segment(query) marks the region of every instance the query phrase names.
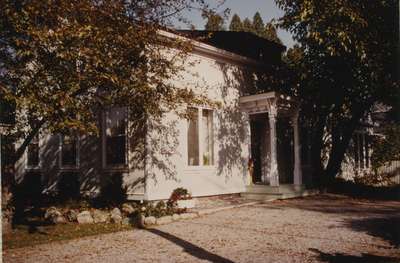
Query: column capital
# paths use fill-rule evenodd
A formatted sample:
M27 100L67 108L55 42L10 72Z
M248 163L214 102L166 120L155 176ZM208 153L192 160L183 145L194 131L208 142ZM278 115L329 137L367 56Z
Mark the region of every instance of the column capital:
M271 120L272 119L276 119L278 114L278 112L276 106L270 106L268 114L268 118Z

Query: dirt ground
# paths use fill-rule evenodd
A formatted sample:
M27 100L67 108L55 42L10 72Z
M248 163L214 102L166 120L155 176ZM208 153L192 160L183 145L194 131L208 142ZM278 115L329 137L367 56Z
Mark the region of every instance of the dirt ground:
M322 195L306 198L278 201L225 211L195 219L182 221L150 229L121 232L25 248L3 251L3 262L173 262L356 262L400 262L400 202L392 201L377 201L354 199L336 195Z

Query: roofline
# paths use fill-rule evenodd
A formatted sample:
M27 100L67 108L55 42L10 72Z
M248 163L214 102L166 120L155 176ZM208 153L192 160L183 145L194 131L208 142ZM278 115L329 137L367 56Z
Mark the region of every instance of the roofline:
M293 96L286 95L282 93L275 91L272 91L268 92L251 95L241 96L239 99L240 102L243 103L256 101L266 99L271 99L273 98L280 99L288 101L296 102L297 100L297 98Z
M252 32L242 31L233 31L219 30L213 31L215 30L194 30L184 29L182 30L178 30L176 31L183 32L205 32L210 34L219 33L224 33L235 34L237 33L242 34L246 34L251 36L262 40L267 42L272 45L278 48L283 52L287 50L287 48L285 45L272 41L271 40L260 37Z
M192 42L193 48L192 53L198 54L203 56L210 57L223 60L232 63L240 65L252 66L258 68L263 68L268 66L266 64L251 58L218 48L208 44L203 43L199 41L195 40L173 33L163 30L159 30L158 33L162 36L169 38L177 38L183 40Z

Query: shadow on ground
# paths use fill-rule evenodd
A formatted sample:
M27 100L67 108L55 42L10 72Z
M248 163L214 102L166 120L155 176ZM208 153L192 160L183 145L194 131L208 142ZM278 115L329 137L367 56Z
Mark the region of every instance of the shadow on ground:
M342 253L325 253L317 249L311 248L310 247L310 251L318 255L316 255L316 259L323 262L336 263L394 263L398 262L399 258L386 257L363 253L360 256L350 255Z
M375 237L381 238L385 240L395 247L400 247L400 201L377 201L351 198L339 195L326 194L315 197L308 197L289 200L276 201L281 208L286 207L312 211L316 212L332 214L332 215L337 214L341 216L346 216L343 226L359 232L363 232Z
M148 229L146 230L156 235L166 239L175 244L183 248L185 252L197 258L202 260L206 260L211 262L232 263L234 262L230 260L210 252L187 241L173 235L169 233L156 229Z
M348 226L354 230L364 232L372 236L382 238L389 242L392 245L400 248L400 216L398 217L388 217L370 218L366 218L348 221Z

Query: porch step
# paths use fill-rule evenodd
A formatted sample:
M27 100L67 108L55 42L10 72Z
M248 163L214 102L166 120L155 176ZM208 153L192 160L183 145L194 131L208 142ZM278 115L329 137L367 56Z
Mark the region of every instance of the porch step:
M269 201L281 199L285 199L298 197L311 195L319 193L315 190L309 190L305 189L305 186L285 185L280 185L279 187L275 187L266 185L252 185L247 187L246 188L246 192L242 193L241 192L241 196L245 198L250 200Z
M249 200L266 201L271 201L275 200L282 199L282 195L280 194L271 194L249 193L243 192L245 193L241 193L241 197L242 197Z
M304 185L292 185L286 184L288 185L273 186L257 184L255 184L246 187L246 191L247 193L272 194L281 194L292 193L302 191L306 190Z

